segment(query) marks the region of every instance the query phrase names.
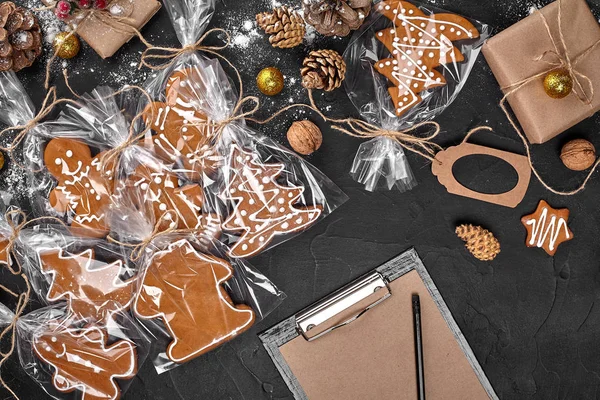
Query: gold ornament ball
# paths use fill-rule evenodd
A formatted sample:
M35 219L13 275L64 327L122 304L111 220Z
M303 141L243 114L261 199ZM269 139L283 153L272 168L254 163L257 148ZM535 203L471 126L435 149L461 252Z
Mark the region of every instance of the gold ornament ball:
M274 67L269 67L260 71L257 77L257 85L259 90L264 94L268 96L274 96L278 94L283 90L284 86L284 79L283 75L280 70Z
M0 170L3 169L5 162L5 160L4 153L0 151Z
M72 58L76 56L80 50L80 42L78 38L74 33L72 34L69 32L59 32L55 37L53 41L53 47L55 52L57 52L57 56L64 59L68 59Z
M556 99L560 99L565 97L571 93L573 87L573 83L572 78L568 71L564 69L559 69L550 72L545 76L544 81L544 88L547 95L551 97Z

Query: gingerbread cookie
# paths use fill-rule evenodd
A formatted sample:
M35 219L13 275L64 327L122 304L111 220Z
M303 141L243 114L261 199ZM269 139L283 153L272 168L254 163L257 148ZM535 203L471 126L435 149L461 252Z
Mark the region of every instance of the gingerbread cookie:
M190 184L180 187L179 180L176 175L164 169L158 170L146 165L139 165L127 179L123 188L119 188L119 196L126 196L133 205L144 212L151 212L153 221L162 221L161 229L173 228L182 229L193 229L197 232L200 239L204 238L208 240L219 237L221 233L220 220L217 214L203 213L204 194L202 188L196 184Z
M10 250L9 246L10 242L8 239L2 238L0 240L0 267L3 266L11 267L12 265L12 258L10 254Z
M135 278L123 281L120 277L123 270L123 264L121 260L111 263L104 263L95 259L95 253L93 249L89 249L77 254L65 254L62 249L53 248L49 249L37 249L42 272L53 277L46 298L48 302L56 302L62 300L67 300L69 309L78 317L106 324L115 312L128 309L133 299Z
M257 254L268 246L275 236L301 231L314 223L322 213L322 206L318 205L302 207L295 207L304 192L304 188L300 186L286 186L279 184L276 180L284 168L284 164L264 164L260 162L257 155L243 150L236 145L231 145L230 164L226 172L228 179L226 187L222 195L228 200L234 202L233 210L222 226L224 230L242 233L228 253L233 257L249 257Z
M205 88L196 68L187 68L173 73L167 81L165 102L154 102L147 105L144 111L144 117L146 122L156 134L148 138L143 141L145 147L151 149L162 158L171 162L180 163L183 174L190 180L199 180L204 172L208 176L213 175L218 167L220 157L210 144L214 131L213 126L203 125L208 123L208 118L193 107L189 100L199 97L196 92L204 92Z
M394 86L388 89L392 99L397 116L401 116L423 100L420 93L426 90L445 85L445 78L435 68L444 64L462 62L464 58L459 49L452 45L452 41L477 38L480 32L467 20L459 15L446 13L425 15L419 8L409 2L396 0L381 1L375 8L393 23L393 27L377 32L376 36L388 49L393 57L378 61L375 65L375 69L389 80Z
M102 153L92 158L90 147L81 141L67 138L54 138L47 144L44 154L45 165L52 176L58 181L57 185L52 191L49 198L50 204L55 210L62 213L66 212L73 215L72 227L77 228L77 234L93 237L103 237L107 235L109 230L106 214L111 202L110 196L113 192L114 186L109 165L107 169L108 178L102 173L100 162Z
M549 255L554 256L559 245L564 242L573 239L573 234L567 224L569 213L569 209L554 209L545 201L541 199L536 210L533 214L524 216L521 220L527 231L527 238L526 243L527 247L534 247L543 248Z
M78 390L82 393L81 400L116 400L121 398L121 391L114 379L132 379L137 371L137 357L135 345L127 340L119 340L109 345L103 331L95 327L79 330L69 329L53 323L46 332L34 338L33 343L33 348L37 356L54 369L52 383L57 390L64 393L68 393Z
M141 289L134 303L134 311L141 319L162 319L173 339L167 349L167 355L170 360L179 363L184 362L210 351L248 329L254 323L255 315L251 308L245 305L235 305L221 284L232 278L232 268L226 261L209 255L198 253L187 240L180 240L168 246L166 250L158 252L151 259L143 277Z

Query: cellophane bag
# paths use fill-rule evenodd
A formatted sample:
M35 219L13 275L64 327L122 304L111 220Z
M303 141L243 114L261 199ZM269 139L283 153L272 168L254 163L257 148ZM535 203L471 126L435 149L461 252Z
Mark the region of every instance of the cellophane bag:
M7 306L2 303L0 303L0 329L2 329L11 324L14 318L14 312L7 307Z
M19 318L16 325L17 346L20 363L29 376L35 381L54 399L117 399L122 397L147 357L150 349L150 339L141 326L126 313L117 313L103 324L93 321L83 321L71 314L66 306L50 306L32 312Z
M217 240L213 230L202 225L201 220L204 214L193 214L188 208L189 204L169 201L168 196L178 196L166 187L157 186L171 178L163 174L153 174L154 184L149 183L144 176L137 174L128 188L111 212L111 237L131 250L131 257L136 260L140 273L137 295L132 306L133 313L152 332L155 351L154 364L159 374L210 351L244 332L271 312L284 300L285 296L273 283L244 260L227 257L227 248ZM131 148L123 158L123 163L139 171L133 161L140 163L144 169L161 163L152 164L144 150ZM179 193L191 193L198 184L189 184ZM168 205L164 210L156 211L160 204ZM187 224L179 225L181 219L188 219Z
M377 1L370 16L352 38L344 54L347 70L344 83L347 94L365 121L382 129L390 131L404 131L424 122L432 120L444 111L457 97L467 80L483 44L490 34L488 26L480 22L451 13L429 5L397 0ZM403 149L399 142L387 136L379 136L360 145L351 169L351 174L355 180L363 184L366 190L387 189L409 190L417 184Z
M15 126L24 125L34 118L35 114L35 108L30 98L14 72L10 71L4 71L0 73L0 121L10 127Z
M224 241L230 248L229 257L247 258L258 254L298 234L329 214L347 199L344 193L320 171L294 153L248 127L239 116L239 98L218 59L197 58L193 66L173 72L165 88L170 104L154 107L151 118L146 119L151 125L153 136L148 139L156 143L165 137L169 143L201 143L193 149L177 149L179 175L185 180L201 183L209 208L217 213L223 222Z
M52 215L63 219L80 234L91 237L105 237L109 231L106 216L114 189L114 180L111 163L103 161L107 151L119 146L129 138L132 113L137 105L137 98L140 93L135 90L115 91L108 87L98 87L92 91L65 105L56 119L43 123L42 128L27 137L24 148L24 156L29 169L29 181L34 192L33 209L36 216Z
M39 224L21 230L15 248L17 254L29 279L32 289L45 304L56 304L65 303L74 320L97 321L103 324L112 319L115 313L128 312L134 299L138 276L135 264L130 261L122 248L103 239L78 236L73 231L60 224Z

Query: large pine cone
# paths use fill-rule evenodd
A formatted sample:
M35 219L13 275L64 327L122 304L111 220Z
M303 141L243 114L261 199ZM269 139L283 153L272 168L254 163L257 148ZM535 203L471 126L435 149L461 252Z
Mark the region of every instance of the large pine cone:
M307 57L303 60L303 68L301 69L302 85L308 89L322 89L326 91L331 91L340 87L345 77L346 69L346 65L341 55L336 52L336 50L321 50L311 51Z
M367 17L371 9L372 0L304 0L304 15L307 22L314 27L320 33L326 36L347 36L351 31L359 28Z
M24 68L32 65L35 60L42 52L42 36L40 30L39 24L32 12L21 7L17 7L14 3L7 1L0 4L0 71L18 71Z
M261 13L257 14L256 18L258 26L270 35L269 41L273 47L284 48L291 48L301 44L306 32L304 21L300 15L295 11L283 6L284 7L275 8L272 13Z
M456 233L460 239L466 242L465 247L471 252L473 256L482 261L492 261L500 252L500 245L498 241L491 232L479 226L475 226L468 224L470 225L461 225L456 228Z

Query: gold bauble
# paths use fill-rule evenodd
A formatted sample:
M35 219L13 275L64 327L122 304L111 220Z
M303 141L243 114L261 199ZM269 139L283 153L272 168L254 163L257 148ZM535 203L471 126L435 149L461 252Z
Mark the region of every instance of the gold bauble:
M274 67L269 67L260 71L257 77L257 85L259 90L264 94L270 96L274 96L278 94L283 90L284 86L284 79L283 75L280 70Z
M5 161L4 153L0 151L0 170L4 167Z
M76 34L68 32L59 32L55 37L53 41L53 47L55 52L57 52L57 56L64 59L68 59L72 58L76 56L80 50L80 42Z
M560 99L565 97L571 93L573 86L573 81L571 76L566 69L558 69L548 73L544 79L544 89L548 96L556 99Z

